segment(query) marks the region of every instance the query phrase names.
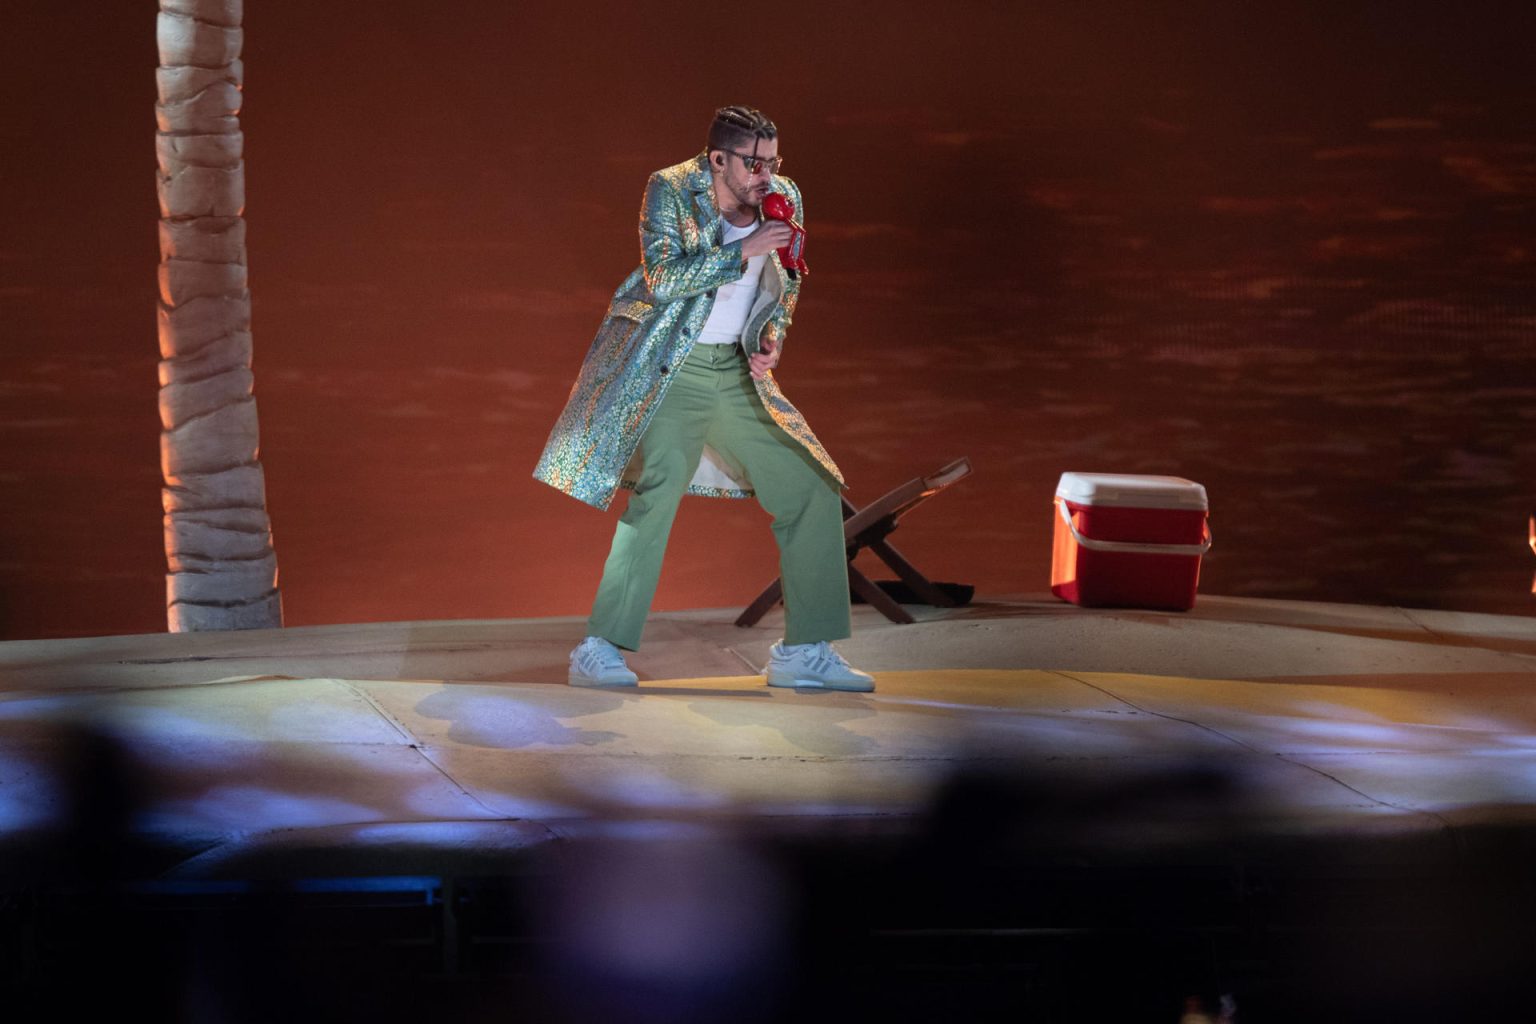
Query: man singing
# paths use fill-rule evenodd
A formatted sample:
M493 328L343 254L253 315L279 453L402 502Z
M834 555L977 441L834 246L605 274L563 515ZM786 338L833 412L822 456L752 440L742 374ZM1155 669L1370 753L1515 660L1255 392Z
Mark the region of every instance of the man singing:
M649 176L640 217L641 265L618 287L533 476L584 502L606 510L620 486L634 489L614 535L583 642L572 652L569 683L580 686L632 686L638 682L619 649L638 650L677 505L685 493L721 497L755 497L769 513L779 549L785 608L785 637L773 645L766 675L769 686L871 691L874 678L851 667L830 643L850 635L849 595L840 498L841 473L801 416L780 391L773 377L805 272L785 266L778 251L797 239L799 226L763 217L764 198L777 192L804 223L798 186L782 175L776 126L756 109L732 105L716 111L703 154Z

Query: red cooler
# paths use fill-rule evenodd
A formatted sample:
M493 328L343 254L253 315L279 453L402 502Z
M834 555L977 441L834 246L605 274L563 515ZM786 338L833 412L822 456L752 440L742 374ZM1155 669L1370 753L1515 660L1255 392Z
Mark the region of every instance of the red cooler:
M1104 474L1063 473L1056 492L1052 576L1052 592L1059 597L1082 606L1110 606L1186 610L1194 606L1201 559L1211 546L1207 496L1203 485L1178 477Z

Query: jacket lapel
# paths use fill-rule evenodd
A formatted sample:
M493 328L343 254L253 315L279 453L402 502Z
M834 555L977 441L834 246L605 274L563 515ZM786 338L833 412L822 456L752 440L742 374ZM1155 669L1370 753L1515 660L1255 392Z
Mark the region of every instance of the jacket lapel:
M718 246L721 241L720 213L706 164L707 155L700 154L695 160L695 166L685 177L685 186L693 195L693 209L701 243L706 246Z

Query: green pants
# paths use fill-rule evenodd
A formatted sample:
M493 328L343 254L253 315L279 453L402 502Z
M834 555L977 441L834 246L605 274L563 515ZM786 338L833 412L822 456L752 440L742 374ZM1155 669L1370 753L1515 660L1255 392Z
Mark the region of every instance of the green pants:
M790 644L842 639L850 635L849 590L839 488L818 463L771 419L757 395L745 358L738 346L697 344L681 367L640 442L644 468L617 526L588 625L588 633L636 651L658 581L664 552L678 505L699 463L705 443L744 470L761 505L773 517L772 528L779 546L786 615L785 642Z

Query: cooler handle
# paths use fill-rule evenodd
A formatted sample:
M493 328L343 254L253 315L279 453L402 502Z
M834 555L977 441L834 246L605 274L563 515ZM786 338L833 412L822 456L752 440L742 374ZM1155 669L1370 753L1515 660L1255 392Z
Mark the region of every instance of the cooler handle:
M1192 556L1202 556L1208 552L1212 543L1212 536L1208 522L1203 525L1203 542L1190 545L1156 544L1099 540L1087 538L1077 529L1065 502L1057 498L1055 503L1063 520L1077 543L1084 548L1095 551Z

